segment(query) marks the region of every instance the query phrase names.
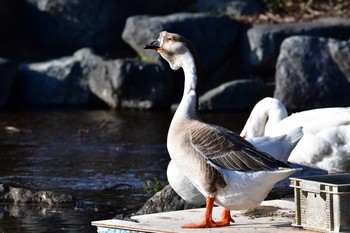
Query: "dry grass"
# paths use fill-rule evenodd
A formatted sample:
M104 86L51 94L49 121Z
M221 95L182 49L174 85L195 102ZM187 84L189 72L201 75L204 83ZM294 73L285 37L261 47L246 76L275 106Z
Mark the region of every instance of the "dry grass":
M244 216L248 216L250 218L256 218L267 217L276 216L276 212L280 209L279 207L269 206L261 206L247 210L244 214Z
M250 16L232 16L241 21L252 23L281 23L298 22L302 22L314 20L319 18L330 17L337 17L350 18L350 0L263 0L265 7L264 12L258 15Z

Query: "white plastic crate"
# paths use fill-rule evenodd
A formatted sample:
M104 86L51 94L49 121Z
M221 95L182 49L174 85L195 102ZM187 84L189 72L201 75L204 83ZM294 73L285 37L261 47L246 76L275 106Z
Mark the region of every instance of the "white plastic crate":
M291 187L294 187L294 192L296 208L296 213L294 226L325 232L350 232L350 174L341 174L339 175L334 175L312 176L296 178L290 178L291 182Z

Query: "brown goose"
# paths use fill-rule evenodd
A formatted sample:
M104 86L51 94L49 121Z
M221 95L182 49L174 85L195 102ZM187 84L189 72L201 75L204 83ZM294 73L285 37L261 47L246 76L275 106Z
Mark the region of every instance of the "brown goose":
M206 212L202 223L192 223L182 226L186 228L196 228L226 226L234 221L230 215L230 210L237 209L247 209L259 205L264 199L275 183L287 177L296 171L258 149L238 135L225 128L203 122L199 117L197 113L198 106L197 85L199 69L199 63L195 50L190 41L179 35L163 31L157 40L146 45L145 49L154 49L169 63L171 68L175 70L183 68L185 76L184 93L181 101L170 125L167 141L167 147L172 161L190 181L206 198ZM221 221L213 221L212 216L212 209L215 203L221 205L224 209Z

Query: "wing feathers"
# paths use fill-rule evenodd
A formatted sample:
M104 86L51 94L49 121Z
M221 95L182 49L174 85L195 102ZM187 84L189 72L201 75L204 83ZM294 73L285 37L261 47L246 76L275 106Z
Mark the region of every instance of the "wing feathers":
M217 166L228 169L239 171L273 170L279 167L287 167L289 166L275 159L269 155L259 150L247 141L238 135L224 128L218 126L206 124L202 127L195 129L190 132L190 141L194 149L206 159Z

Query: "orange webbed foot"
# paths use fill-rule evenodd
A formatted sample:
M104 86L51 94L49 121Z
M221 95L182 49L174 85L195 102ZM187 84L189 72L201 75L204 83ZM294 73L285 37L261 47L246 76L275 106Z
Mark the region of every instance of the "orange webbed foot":
M214 198L207 197L206 208L206 212L204 218L204 220L200 223L191 223L183 225L182 228L205 228L218 227L229 226L230 224L230 222L235 222L231 216L230 213L230 211L225 209L222 214L222 219L219 221L215 222L212 218L212 211L214 203Z
M215 223L212 219L211 221L204 221L200 223L191 223L183 225L182 228L207 228L216 227L216 221Z
M216 226L229 226L231 221L232 222L234 223L235 222L233 218L231 217L230 212L229 210L224 210L222 214L222 219L219 221L215 222Z
M214 198L210 197L207 197L206 200L206 210L205 214L204 219L201 223L191 223L183 225L182 228L203 228L216 227L216 223L212 218L212 211L214 204Z

